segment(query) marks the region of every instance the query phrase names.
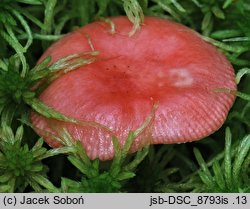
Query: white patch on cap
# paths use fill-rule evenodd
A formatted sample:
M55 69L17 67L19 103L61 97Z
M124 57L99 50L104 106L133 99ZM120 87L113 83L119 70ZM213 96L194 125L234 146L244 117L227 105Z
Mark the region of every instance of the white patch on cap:
M193 81L193 78L191 74L187 69L181 68L175 68L177 69L172 69L169 71L170 73L171 80L173 80L173 86L180 87L186 87L192 85Z

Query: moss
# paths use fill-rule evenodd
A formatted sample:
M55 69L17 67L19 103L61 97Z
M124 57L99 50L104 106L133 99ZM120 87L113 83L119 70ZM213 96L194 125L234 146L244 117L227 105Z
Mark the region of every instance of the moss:
M229 0L123 0L32 0L1 0L0 5L0 109L1 116L0 141L0 190L7 192L33 191L66 192L160 192L250 192L250 148L249 143L250 119L249 115L250 103L249 75L250 57L250 40L249 21L250 3L246 0L233 1ZM47 83L38 87L35 92L30 90L35 83L46 78L49 82L57 78L57 74L63 67L73 71L78 66L93 62L98 52L91 52L85 57L74 55L49 66L50 57L35 67L36 61L47 47L54 41L76 28L98 19L108 21L107 16L127 15L134 26L131 30L131 36L139 30L145 15L152 15L174 20L190 27L202 34L204 39L219 48L228 58L235 68L238 91L233 93L238 97L223 127L216 133L200 141L181 145L159 145L144 149L134 155L127 155L128 150L135 136L147 126L151 118L136 132L130 132L127 146L122 150L113 138L117 152L114 161L108 162L90 161L81 146L74 144L67 133L63 134L64 147L54 149L48 148L36 134L30 134L31 139L26 139L23 134L32 132L32 127L27 119L27 115L31 109L45 116L71 122L79 122L65 116L51 109L36 98ZM57 164L67 164L68 170L58 169ZM68 160L54 157L56 155L66 156ZM62 182L58 187L53 186L54 182ZM219 91L229 91L224 88Z

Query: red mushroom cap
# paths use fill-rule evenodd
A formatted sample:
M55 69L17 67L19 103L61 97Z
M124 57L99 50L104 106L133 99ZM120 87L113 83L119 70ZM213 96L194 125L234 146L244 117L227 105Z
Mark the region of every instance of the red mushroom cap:
M40 95L40 99L49 106L67 116L86 121L94 121L104 125L111 129L119 139L119 142L123 145L130 130L134 130L141 126L152 110L152 103L159 103L151 129L152 139L147 143L157 144L161 143L165 144L187 142L198 140L209 135L219 129L225 120L235 98L233 95L224 92L220 93L213 91L217 88L224 88L236 90L235 77L233 68L222 53L213 46L206 42L194 31L178 23L154 17L146 17L143 25L137 33L131 37L127 35L131 29L132 25L126 17L115 17L110 19L115 24L116 32L110 33L110 26L103 22L95 22L85 26L69 34L51 46L43 55L40 60L51 54L53 62L66 56L79 52L92 51L88 38L89 37L95 50L101 52L96 62L79 68L62 76L50 84ZM58 134L54 131L65 126L72 137L81 141L90 159L98 158L102 160L112 159L114 152L111 135L100 128L80 126L45 118L33 112L31 119L34 126L42 130ZM53 147L60 146L59 142L44 135L42 131L36 131L44 137L47 143ZM142 146L143 137L137 137L130 151L134 152Z

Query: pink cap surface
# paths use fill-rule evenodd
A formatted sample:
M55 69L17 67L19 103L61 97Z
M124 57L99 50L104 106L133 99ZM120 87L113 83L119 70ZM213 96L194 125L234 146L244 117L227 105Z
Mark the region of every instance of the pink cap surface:
M48 54L52 56L53 62L68 55L79 52L92 51L87 37L89 36L94 48L101 53L96 62L79 68L62 76L50 84L39 97L44 103L67 116L86 121L95 121L111 129L119 139L119 142L123 145L129 131L137 129L150 114L154 103L159 103L151 129L151 138L145 140L143 134L134 141L131 151L134 152L147 143L156 144L163 143L165 144L187 142L198 140L207 136L219 129L225 120L235 98L232 94L214 92L215 88L225 88L236 90L234 70L223 54L210 44L203 41L197 33L182 25L155 17L146 17L144 23L139 31L131 37L127 35L131 29L132 25L126 17L117 17L110 19L115 23L116 30L115 34L110 33L110 26L103 22L95 22L85 26L69 34L51 46L43 55L40 60L44 59ZM66 127L71 135L82 143L90 159L98 158L102 160L112 159L114 152L111 134L98 127L85 127L44 118L38 114L32 113L31 118L33 125L39 129L38 134L44 137L47 143L53 147L60 146L58 142L44 134L42 130L56 134L59 129Z

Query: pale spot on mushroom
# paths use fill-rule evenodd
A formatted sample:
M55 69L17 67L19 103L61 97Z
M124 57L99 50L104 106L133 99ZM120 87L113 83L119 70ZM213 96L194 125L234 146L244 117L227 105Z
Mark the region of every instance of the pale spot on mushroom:
M193 81L193 78L191 74L187 69L181 68L175 68L177 69L172 69L169 71L171 80L173 81L173 86L180 87L186 87L192 85Z

